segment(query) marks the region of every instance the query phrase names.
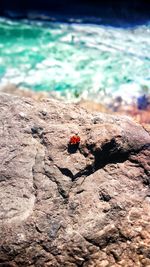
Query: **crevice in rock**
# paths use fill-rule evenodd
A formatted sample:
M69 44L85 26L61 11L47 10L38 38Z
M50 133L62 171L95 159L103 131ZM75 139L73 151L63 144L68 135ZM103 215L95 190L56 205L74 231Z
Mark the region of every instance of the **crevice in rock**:
M40 138L43 133L43 128L39 126L33 125L35 126L31 127L31 131L33 136L35 137L35 135L39 136Z
M96 244L98 243L96 242L92 239L88 238L84 236L84 238L87 242L93 246L97 247L99 250L101 248L100 245Z
M35 156L34 163L32 167L32 171L33 185L34 193L36 199L37 196L37 190L36 179L35 175L36 175L35 169L37 154L38 154L38 150L37 149Z
M38 158L40 154L40 150L41 151L39 147L37 145L36 149L36 150L34 158L34 162L32 167L32 171L33 185L34 192L35 198L37 198L38 192L38 188L37 184L38 180L38 175L40 174L44 175L43 168L43 165L41 170L39 170L39 166L38 165L40 164ZM41 158L41 162L44 162L44 167L45 165L45 148L43 145L44 150L44 154L42 160ZM40 144L36 144L38 145ZM38 171L37 169L38 167Z
M89 165L84 168L86 169L81 170L81 171L74 175L74 177L73 181L83 176L84 177L85 175L85 177L89 176L95 172L95 170L93 166L94 165Z
M100 249L104 249L106 247L111 244L116 243L119 241L119 238L112 235L111 237L108 233L108 237L107 234L103 237L102 238L98 243L96 240L85 237L84 237L86 241L90 243L91 245L95 246Z
M62 187L59 181L58 182L56 178L51 176L46 170L44 173L50 180L56 184L57 188L58 191L61 196L65 201L66 202L68 198L68 194Z
M144 176L142 177L143 181L144 184L150 186L150 171L146 169L145 168L141 162L140 163L138 159L134 159L130 158L130 162L135 163L133 164L137 164L137 167L141 167L144 172Z
M86 177L92 174L93 173L94 173L93 165L89 165L85 167L86 168L78 172L74 175L72 173L69 169L65 168L61 168L57 166L57 167L61 172L62 174L70 178L72 182L83 176L87 176Z
M89 175L98 170L103 168L108 164L112 164L123 163L130 159L130 156L138 153L141 151L149 148L150 144L146 144L136 149L131 149L125 150L121 147L120 146L115 139L116 138L112 138L110 141L104 144L103 144L101 148L95 148L95 144L92 144L88 145L87 143L87 148L91 155L92 154L94 157L94 161L92 166L91 167L90 172L88 167L88 175ZM80 177L80 175L78 172L77 177ZM83 151L80 150L81 153L84 154ZM85 170L85 174L86 176L86 172ZM85 155L86 157L88 156L86 155ZM149 174L147 173L146 173L147 175Z
M85 189L81 189L76 192L77 195L82 193L86 191Z
M59 193L64 200L66 202L68 198L68 193L63 189L61 184L55 177L51 177L47 171L45 171L46 157L46 152L43 160L44 162L44 166L43 170L44 170L43 174L45 175L53 182L57 185L57 188ZM33 137L36 138L38 138L40 140L40 144L42 144L45 150L47 145L44 139L44 131L42 127L34 126L35 127L31 128ZM55 165L61 172L64 175L69 177L73 175L69 169L65 168L61 168L56 165ZM33 179L34 182L35 180L35 172L34 170L35 164L32 169ZM35 181L33 184L34 189L35 187L35 192L37 192L37 189ZM36 153L35 160L36 161L37 154ZM37 196L37 193L35 193L35 196ZM50 157L49 160L51 160Z
M122 163L128 160L129 158L130 153L129 152L125 152L118 147L118 145L114 139L113 138L110 142L106 143L99 149L95 150L94 145L90 145L88 146L87 147L91 154L92 153L94 157L94 161L93 163L88 165L82 170L78 172L74 175L73 174L68 168L62 168L58 166L56 166L60 171L62 174L70 178L72 182L76 181L79 178L83 176L83 177L87 177L89 176L98 170L104 168L107 164L114 163L112 164ZM80 149L80 153L85 154L81 151Z
M94 163L94 167L95 171L99 169L104 168L107 164L114 163L112 164L122 163L128 160L129 156L129 151L123 151L123 149L121 149L114 138L113 139L106 143L100 148L102 149L95 149L94 151L90 151L93 153L95 159Z
M95 246L100 249L104 249L108 246L112 244L120 242L124 242L131 241L131 238L124 236L119 229L116 228L114 232L110 233L109 232L104 234L101 238L97 238L99 239L97 240L93 238L87 237L84 236L84 239L90 244L94 246Z
M103 190L99 192L99 198L101 201L108 202L111 200L111 196L106 192Z
M63 175L67 176L68 177L72 180L74 180L74 176L72 172L70 172L72 171L67 168L63 168L58 166L57 167Z
M46 147L47 145L44 139L44 132L45 134L43 127L35 125L32 127L31 128L31 133L33 137L34 138L38 138L39 139L41 144Z
M82 170L78 172L74 175L72 173L69 169L63 168L61 168L57 166L62 173L62 174L67 176L73 181L74 181L83 176L84 177L90 176L92 174L98 170L103 168L108 164L113 164L122 163L128 160L129 158L130 152L126 152L119 148L114 139L113 139L109 142L104 144L101 148L102 149L95 149L95 147L92 143L92 145L87 145L87 147L90 152L94 157L94 159L93 163L88 165ZM81 153L84 155L84 153L81 149L80 152Z
M84 267L84 263L85 265L89 260L89 256L86 260L86 257L83 262L81 264L77 264L77 267Z
M35 228L37 232L41 234L42 232L35 223Z

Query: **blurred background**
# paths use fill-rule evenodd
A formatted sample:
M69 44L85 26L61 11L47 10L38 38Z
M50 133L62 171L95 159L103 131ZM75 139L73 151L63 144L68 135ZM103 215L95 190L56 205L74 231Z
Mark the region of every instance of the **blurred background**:
M28 96L38 99L46 96L60 99L63 101L75 102L91 111L114 112L131 116L144 125L150 125L150 1L146 0L119 1L107 0L103 1L89 0L88 1L82 0L71 1L67 0L21 0L1 0L0 5L0 87L1 91Z
M138 23L143 20L149 19L149 12L150 4L149 0L121 0L123 1L115 0L101 0L103 1L95 0L75 0L77 1L63 0L32 0L1 0L0 9L1 14L4 15L13 16L24 17L28 16L29 12L36 12L40 14L42 12L49 14L53 14L61 16L65 15L72 16L85 16L89 17L91 16L110 20L112 16L114 17L126 20L134 21ZM13 11L15 13L12 15Z

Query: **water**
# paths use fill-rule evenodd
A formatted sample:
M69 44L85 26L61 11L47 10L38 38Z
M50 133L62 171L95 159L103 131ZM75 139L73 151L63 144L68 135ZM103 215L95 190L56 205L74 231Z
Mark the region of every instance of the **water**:
M69 99L81 98L89 98L100 102L107 95L120 95L125 99L130 100L132 97L143 93L143 92L150 93L150 24L139 26L136 28L115 28L107 26L89 25L78 24L30 22L26 21L12 21L0 18L0 85L6 85L8 82L37 91L57 91L61 95Z

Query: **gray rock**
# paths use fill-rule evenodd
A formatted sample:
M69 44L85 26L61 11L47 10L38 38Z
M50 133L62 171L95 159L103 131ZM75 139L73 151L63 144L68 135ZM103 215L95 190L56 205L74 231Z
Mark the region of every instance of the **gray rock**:
M97 113L90 114L77 106L52 100L44 100L40 102L36 102L30 99L17 97L6 94L0 94L0 163L0 266L73 267L135 266L150 266L150 260L150 141L150 135L142 127L128 118ZM70 136L78 132L81 139L79 146L69 145Z

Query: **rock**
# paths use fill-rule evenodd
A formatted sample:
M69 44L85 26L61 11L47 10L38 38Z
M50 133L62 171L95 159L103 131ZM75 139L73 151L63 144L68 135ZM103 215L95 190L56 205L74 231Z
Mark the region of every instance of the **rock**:
M150 149L150 135L142 126L125 117L96 113L91 114L75 105L67 105L56 100L44 100L37 102L31 99L23 98L7 94L0 94L0 131L1 135L0 150L0 244L0 266L8 266L15 267L19 266L54 267L75 267L79 266L88 267L113 266L150 266ZM75 150L69 149L69 137L78 132L81 139L80 145Z
M95 112L95 111L99 112L108 113L112 113L112 111L107 109L106 105L102 105L101 103L97 103L93 101L87 100L80 100L82 101L78 102L78 105L83 108L91 112Z
M47 91L37 92L33 91L27 88L24 88L11 83L9 83L4 86L0 86L0 92L6 93L9 94L16 95L22 97L28 97L34 99L34 100L39 101L44 98L48 98L50 93L46 92ZM53 93L53 98L55 98L55 96ZM52 95L52 92L51 93Z

